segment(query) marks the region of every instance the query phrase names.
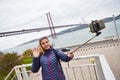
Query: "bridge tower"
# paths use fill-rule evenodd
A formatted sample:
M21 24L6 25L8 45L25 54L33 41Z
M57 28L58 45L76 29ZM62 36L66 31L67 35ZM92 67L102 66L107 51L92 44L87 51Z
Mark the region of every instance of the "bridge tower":
M50 13L49 11L48 13L46 13L47 18L49 26L51 33L52 37L55 38L56 36L56 34L53 23Z

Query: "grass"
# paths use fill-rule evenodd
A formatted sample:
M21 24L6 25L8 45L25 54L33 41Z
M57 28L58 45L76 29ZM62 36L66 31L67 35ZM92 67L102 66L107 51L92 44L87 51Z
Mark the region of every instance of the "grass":
M23 59L22 64L28 64L32 63L32 58L26 58L28 59ZM28 70L31 70L31 66L25 68Z
M28 59L23 59L22 64L28 64L32 63L32 58L26 58Z

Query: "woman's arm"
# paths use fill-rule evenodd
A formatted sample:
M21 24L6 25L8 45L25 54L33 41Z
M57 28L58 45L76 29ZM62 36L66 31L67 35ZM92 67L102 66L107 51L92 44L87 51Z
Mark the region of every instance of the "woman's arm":
M40 67L40 56L38 48L33 48L32 53L33 51L33 59L32 68L32 72L34 72L35 73L36 71L37 73Z
M40 67L40 57L33 57L32 70L33 73L38 72L38 71Z
M57 49L56 48L56 53L61 60L67 62L71 60L74 56L74 55L70 53L66 54L61 51Z

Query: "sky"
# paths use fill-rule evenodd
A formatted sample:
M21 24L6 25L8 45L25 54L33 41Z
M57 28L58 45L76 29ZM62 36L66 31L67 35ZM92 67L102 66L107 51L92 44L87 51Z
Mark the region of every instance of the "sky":
M98 20L107 17L112 17L112 15L116 15L120 14L120 0L0 0L0 32L11 31L26 29L30 29L43 27L47 27L48 25L46 14L48 12L52 13L51 14L52 19L55 26L60 25L70 24L85 23L90 23L92 19L93 20ZM12 36L6 37L1 37L0 40L0 50L2 50L14 47L22 43L41 37L41 36L50 34L50 33L49 29L48 31L38 32L21 35ZM60 31L63 29L60 29L56 31Z

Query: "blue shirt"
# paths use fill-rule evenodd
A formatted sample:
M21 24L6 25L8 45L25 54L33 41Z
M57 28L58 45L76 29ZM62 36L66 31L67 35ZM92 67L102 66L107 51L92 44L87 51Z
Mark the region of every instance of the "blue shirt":
M61 59L61 60L66 62L70 61L70 58L65 54L59 50L57 49L56 48L55 52L53 48L48 49L50 50L45 51L45 53L39 57L35 58L33 58L32 71L33 72L37 72L39 69L41 65L42 71L42 79L45 80L65 80L65 76L63 72L62 67L57 58Z

